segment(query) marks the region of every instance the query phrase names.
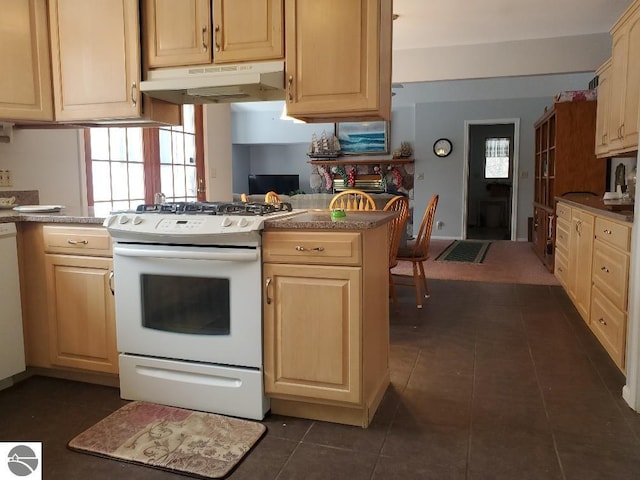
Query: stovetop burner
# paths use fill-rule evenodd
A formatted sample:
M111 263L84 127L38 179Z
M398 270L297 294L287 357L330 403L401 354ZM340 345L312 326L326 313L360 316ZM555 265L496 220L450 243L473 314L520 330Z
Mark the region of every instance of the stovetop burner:
M183 214L206 215L235 215L258 216L267 215L278 212L287 212L292 211L292 207L290 203L285 202L275 203L264 203L252 202L248 203L238 202L172 202L160 204L144 204L140 205L136 208L136 212L142 213Z

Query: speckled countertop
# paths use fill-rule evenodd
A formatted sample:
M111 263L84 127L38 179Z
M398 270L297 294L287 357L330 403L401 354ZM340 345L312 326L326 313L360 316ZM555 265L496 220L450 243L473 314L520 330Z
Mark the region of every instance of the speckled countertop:
M333 221L330 216L330 210L309 210L304 213L290 217L281 219L265 220L264 227L266 231L273 230L289 230L293 229L324 230L363 230L375 228L388 222L398 215L396 212L381 211L347 211L345 218Z
M556 200L564 202L571 206L579 207L598 215L624 222L628 222L632 223L634 219L634 205L633 201L625 201L621 200L611 201L605 201L600 197L589 195L573 194L560 197L556 197Z
M16 212L12 210L0 210L0 223L15 222L30 222L53 223L85 224L102 225L105 217L96 217L89 215L83 215L79 212L68 211L64 209L58 213L28 213Z
M301 229L326 230L363 230L375 228L388 222L396 216L396 212L376 211L349 211L344 219L332 221L329 210L307 210L300 214L282 219L265 220L265 230ZM66 209L58 213L31 213L27 214L10 210L0 210L0 223L15 222L33 222L102 225L105 217L97 217L90 215L86 215Z

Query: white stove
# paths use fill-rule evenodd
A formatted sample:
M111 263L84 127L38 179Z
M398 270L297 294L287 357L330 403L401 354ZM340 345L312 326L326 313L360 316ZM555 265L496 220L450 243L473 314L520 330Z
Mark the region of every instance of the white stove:
M176 203L157 205L142 205L134 212L121 212L110 215L104 222L115 243L113 249L117 342L119 357L121 396L126 399L147 401L180 407L260 420L271 406L264 392L262 342L262 307L263 295L260 233L266 220L299 214L287 204Z
M291 216L304 212L304 210L293 210L289 204L193 202L195 203L174 203L159 205L142 205L132 212L120 212L110 215L104 222L115 242L155 243L183 245L219 245L256 246L260 245L260 232L263 228L265 220Z

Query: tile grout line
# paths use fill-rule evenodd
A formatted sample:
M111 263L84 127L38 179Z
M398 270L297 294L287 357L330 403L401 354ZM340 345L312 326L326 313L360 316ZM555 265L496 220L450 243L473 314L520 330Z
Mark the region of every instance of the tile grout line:
M473 426L473 403L475 395L476 378L477 360L477 323L474 323L474 346L473 377L472 386L470 394L469 411L469 429L467 447L467 456L465 470L465 479L469 478L471 459L471 450Z
M376 457L376 460L374 464L373 469L370 476L370 480L374 477L380 458L382 455L382 451L386 442L391 429L395 421L397 413L400 407L400 401L395 407L395 408L388 426L387 427L383 441L382 441ZM408 383L415 371L419 359L422 352L422 348L420 348L417 354L410 372L407 378L407 381L403 388L403 391L406 390Z
M304 439L308 434L312 427L315 423L315 421L311 423L302 437L297 443L295 447L289 455L287 459L278 471L273 480L278 480L283 472L290 462L295 453L302 444Z
M544 394L538 373L538 370L534 359L523 313L520 308L520 318L527 341L528 351L532 364L536 381L542 402L554 450L561 475L563 480L567 479L564 467L560 455L554 430L551 425L551 422Z
M614 403L616 409L627 427L637 442L640 442L640 436L632 427L626 416L622 411L611 390L608 386L596 364L592 357L589 353L582 340L576 332L576 327L564 310L561 311L562 315L566 322L572 330L581 349L587 358L589 363L595 371L596 374L604 386L607 393ZM592 335L594 333L588 332Z

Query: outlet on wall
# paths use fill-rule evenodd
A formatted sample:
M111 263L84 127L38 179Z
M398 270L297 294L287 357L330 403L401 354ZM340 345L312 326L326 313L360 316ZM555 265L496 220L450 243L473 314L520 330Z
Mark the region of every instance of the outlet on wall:
M4 169L0 170L0 187L8 187L12 186L12 180L11 171L9 170Z
M444 222L442 221L438 221L437 220L436 225L437 230L441 230L444 226Z

